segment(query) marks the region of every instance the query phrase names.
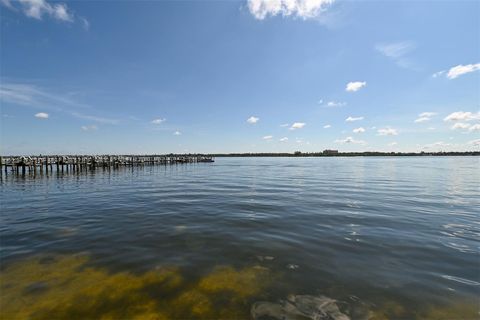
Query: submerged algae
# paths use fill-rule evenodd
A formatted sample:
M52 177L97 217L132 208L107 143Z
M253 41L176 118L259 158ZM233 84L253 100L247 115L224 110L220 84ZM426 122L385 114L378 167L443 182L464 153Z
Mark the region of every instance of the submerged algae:
M212 272L193 283L187 283L183 278L178 268L165 268L138 275L126 272L110 273L105 269L89 266L89 256L75 255L74 256L36 257L10 265L0 273L0 319L146 319L153 320L186 318L205 319L219 318L242 319L248 317L249 306L253 298L264 290L269 283L269 271L263 268L249 267L240 270L226 266L214 268Z
M258 319L335 319L339 320L352 319L373 320L396 319L445 320L460 319L469 320L480 319L478 303L453 303L447 306L432 306L420 310L409 305L387 300L372 309L372 304L365 304L357 311L353 305L339 307L340 303L324 296L290 295L284 303L254 302L269 297L264 295L277 279L267 268L255 266L236 269L230 266L218 266L194 281L186 281L179 268L169 267L161 268L141 274L122 272L113 273L90 264L91 260L87 255L64 255L51 257L39 256L14 263L4 268L0 273L0 319L10 320L21 319L92 319L111 320L115 319L150 320L177 319L247 319L251 317Z
M426 320L480 320L480 302L468 302L460 301L452 302L446 305L431 305L420 310L416 310L392 301L390 301L369 312L368 320L401 320L405 319Z
M134 319L166 319L164 315L158 311L155 301L142 288L153 285L161 287L165 291L170 290L180 284L182 280L177 269L168 269L137 275L125 272L110 274L105 270L87 266L88 256L62 256L53 258L37 257L10 266L0 273L0 297L1 317L5 319L85 319L90 318L113 319L125 318ZM33 291L28 289L40 283L42 289Z

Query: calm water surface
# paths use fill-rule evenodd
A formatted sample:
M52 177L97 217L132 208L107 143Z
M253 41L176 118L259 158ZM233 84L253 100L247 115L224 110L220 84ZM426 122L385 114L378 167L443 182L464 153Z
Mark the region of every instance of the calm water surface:
M105 319L230 318L249 318L257 316L252 307L256 302L265 301L280 305L293 295L325 296L334 299L341 312L352 319L420 318L439 319L479 319L480 268L480 157L420 157L360 158L217 158L215 163L127 168L32 177L3 176L1 184L1 287L3 318L101 318Z

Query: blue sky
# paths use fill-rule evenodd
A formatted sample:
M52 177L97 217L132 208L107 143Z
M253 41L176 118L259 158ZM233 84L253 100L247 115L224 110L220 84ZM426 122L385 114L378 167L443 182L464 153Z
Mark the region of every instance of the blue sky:
M75 1L55 2L44 0L0 0L1 43L0 56L1 154L74 153L266 152L320 151L324 149L397 151L480 150L480 1L360 1L304 0L194 1Z

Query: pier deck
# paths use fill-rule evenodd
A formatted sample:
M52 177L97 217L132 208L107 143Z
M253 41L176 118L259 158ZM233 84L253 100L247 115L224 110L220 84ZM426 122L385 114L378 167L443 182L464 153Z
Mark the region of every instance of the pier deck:
M168 155L67 155L11 156L4 156L0 157L0 174L8 174L9 172L18 174L51 172L55 172L93 170L96 168L115 168L129 166L158 165L184 164L191 163L214 162L214 156L196 154L172 154Z

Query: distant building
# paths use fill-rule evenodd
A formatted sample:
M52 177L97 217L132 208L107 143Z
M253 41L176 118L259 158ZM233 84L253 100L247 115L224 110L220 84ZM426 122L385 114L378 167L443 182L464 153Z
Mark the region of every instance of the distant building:
M327 149L323 151L323 154L326 155L336 155L338 154L338 150L333 150Z

